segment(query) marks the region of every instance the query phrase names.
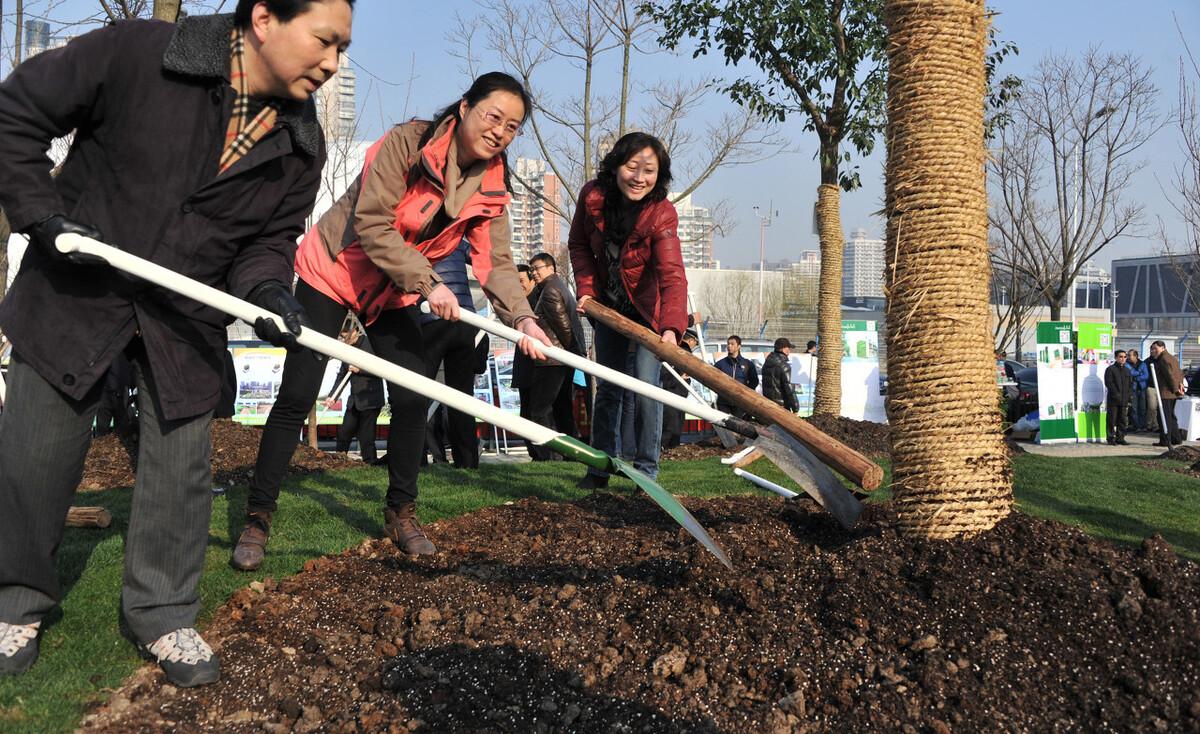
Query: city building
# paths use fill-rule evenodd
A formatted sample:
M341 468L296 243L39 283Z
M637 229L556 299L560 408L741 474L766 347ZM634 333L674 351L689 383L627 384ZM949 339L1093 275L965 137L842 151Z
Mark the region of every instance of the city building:
M327 141L331 146L338 140L353 140L357 127L356 88L356 74L352 66L343 59L335 76L317 90L315 100L319 119L324 130Z
M518 158L516 164L512 181L513 195L509 213L512 227L512 247L514 260L519 263L525 262L534 255L543 251L559 258L565 249L563 238L564 219L547 201L562 205L562 192L561 183L543 160Z
M885 244L883 240L869 238L865 230L858 229L844 245L843 264L843 298L883 298L883 292L885 265Z
M678 233L685 268L712 269L717 266L713 258L713 240L715 223L710 209L698 206L693 203L691 194L676 200L677 193L671 193L667 196L675 205L679 220Z
M1200 262L1194 255L1176 257L1164 256L1118 259L1112 261L1113 309L1117 331L1117 345L1121 348L1141 348L1145 338L1161 338L1168 343L1171 351L1179 355L1181 364L1188 365L1200 360L1200 344L1197 339L1200 334Z
M41 20L30 19L25 21L24 28L22 60L26 60L46 51L64 46L74 36L51 36L49 23Z

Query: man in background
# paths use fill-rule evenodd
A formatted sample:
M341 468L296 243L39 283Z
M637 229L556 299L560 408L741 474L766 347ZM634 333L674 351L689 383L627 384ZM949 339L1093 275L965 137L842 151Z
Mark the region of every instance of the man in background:
M759 377L754 363L741 354L742 338L735 334L729 336L727 340L727 355L716 362L714 366L733 379L752 390L756 389L759 384ZM718 395L717 402L717 409L744 419L747 413Z

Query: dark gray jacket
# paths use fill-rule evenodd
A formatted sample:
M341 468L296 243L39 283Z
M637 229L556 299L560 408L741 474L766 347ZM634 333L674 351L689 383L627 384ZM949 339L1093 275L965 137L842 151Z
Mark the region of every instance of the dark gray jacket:
M312 102L285 104L276 127L246 156L218 177L217 166L235 93L228 83L231 15L187 17L179 26L157 21L125 21L85 34L61 49L44 52L20 65L0 86L0 200L17 232L57 213L100 229L108 243L241 298L264 280L292 284L295 243L315 202L325 147ZM0 324L23 359L66 395L80 399L100 380L118 352L139 332L145 343L163 417L177 419L205 413L218 403L228 318L214 310L158 289L126 284L106 268L57 265L31 247L9 294L0 304ZM74 143L60 175L52 181L45 153L52 139L74 130Z

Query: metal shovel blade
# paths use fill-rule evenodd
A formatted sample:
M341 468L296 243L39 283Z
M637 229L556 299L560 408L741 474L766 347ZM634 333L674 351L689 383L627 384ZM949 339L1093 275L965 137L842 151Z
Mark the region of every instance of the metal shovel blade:
M618 458L612 458L612 469L632 480L679 524L692 535L724 565L732 571L733 566L725 553L704 528L676 498L662 487L653 479L637 469L631 464Z
M727 449L733 448L739 445L740 440L734 433L723 427L714 423L713 428L723 447Z
M778 467L791 478L810 496L834 516L843 528L848 529L854 525L862 510L862 505L837 478L830 469L817 459L804 445L776 426L759 428L759 436L751 444L759 449Z

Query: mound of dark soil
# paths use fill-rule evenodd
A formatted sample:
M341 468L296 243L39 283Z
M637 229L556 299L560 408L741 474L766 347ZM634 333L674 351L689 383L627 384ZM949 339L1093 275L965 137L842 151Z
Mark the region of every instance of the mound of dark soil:
M314 560L297 577L241 590L217 613L207 637L221 646L222 682L202 689L175 690L147 665L84 724L84 731L359 732L785 732L1200 731L1200 566L1178 558L1160 538L1147 539L1139 549L1117 548L1064 526L1015 514L988 533L967 541L926 543L899 537L888 506L873 505L851 536L806 501L786 503L756 497L685 502L733 558L736 571L728 572L646 500L597 495L571 505L526 501L435 524L429 530L443 552L418 561L398 556L386 542L370 541L340 556Z
M739 449L726 449L717 437L710 437L695 442L682 444L677 447L662 450L659 460L684 461L703 460L714 456L723 457L734 453Z
M1200 447L1191 445L1176 445L1156 458L1187 462L1193 464L1200 461Z
M215 482L219 484L247 483L255 465L261 433L259 429L222 419L213 421L210 429L212 441L212 469ZM133 486L138 450L137 435L121 438L113 433L93 440L86 459L83 477L77 490L83 492ZM353 466L358 463L344 457L317 450L303 444L297 448L288 470L290 474L301 474Z
M890 457L890 444L889 440L890 430L888 425L865 421L860 421L849 418L815 415L805 419L823 432L865 455L872 457Z

